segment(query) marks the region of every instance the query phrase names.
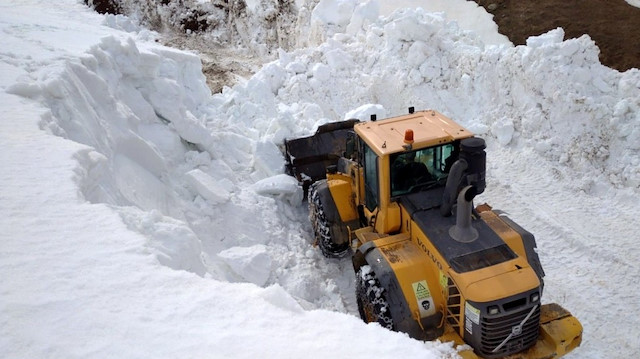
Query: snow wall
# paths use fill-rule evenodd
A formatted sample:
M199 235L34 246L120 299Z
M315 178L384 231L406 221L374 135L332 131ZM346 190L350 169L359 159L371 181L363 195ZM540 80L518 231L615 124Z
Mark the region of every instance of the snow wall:
M311 134L319 124L354 116L365 120L373 108L380 118L404 113L408 107L439 110L502 147L529 148L553 164L577 186L587 191L600 181L636 193L640 187L639 71L620 73L598 63L598 49L587 36L564 41L561 28L528 41L527 46L486 46L472 33L461 31L454 22L448 22L443 15L418 10L402 10L380 19L357 7L347 21L332 18L329 11L315 19L346 25L349 33L338 33L316 48L283 52L248 81L213 97L205 84L198 57L184 52L134 41L108 37L77 61L69 61L61 68L43 70L37 78L14 85L9 92L43 100L52 111L41 123L45 130L91 147L77 156L82 166L78 171L78 181L84 197L91 202L114 205L132 229L147 235L162 264L225 280L249 281L262 286L279 282L294 296L330 309L347 310L328 292L329 298L319 298L314 282L300 270L301 279L285 273L321 260L309 246L311 234L300 206L301 194L294 181L281 174L284 162L278 147L287 138ZM332 279L342 275L327 268L321 287L334 286ZM106 22L123 29L121 18L110 16Z
M472 33L463 31L443 16L419 10L401 10L381 19L362 8L353 6L348 20L316 17L327 24L346 24L345 29L328 26L332 33L319 34L327 40L316 47L280 52L278 57L245 82L213 96L208 89L197 56L146 42L135 27L124 28L122 18L106 17L108 25L132 32L128 40L108 36L81 58L64 61L64 65L45 68L13 85L8 92L42 101L50 110L40 122L44 130L88 146L77 155L76 179L82 196L90 202L108 204L118 212L129 228L145 235L149 249L163 265L228 282L250 282L263 287L278 283L306 309L320 308L356 314L347 261L328 261L314 249L300 190L292 180L282 174L284 162L278 146L287 138L311 134L320 124L355 116L365 120L373 110L381 117L403 114L409 106L441 111L488 140L491 151L521 151L557 170L559 179L587 193L611 187L635 197L640 191L640 72L636 69L621 73L599 64L597 46L586 36L565 40L561 28L529 40L526 46L486 46Z

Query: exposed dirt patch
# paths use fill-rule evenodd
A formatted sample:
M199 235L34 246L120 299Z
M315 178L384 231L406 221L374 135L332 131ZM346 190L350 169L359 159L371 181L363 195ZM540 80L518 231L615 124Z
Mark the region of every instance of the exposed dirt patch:
M187 36L177 33L170 34L166 33L161 41L164 45L197 53L201 60L203 72L207 80L207 84L213 93L217 93L221 92L224 86L232 86L242 79L246 79L252 76L262 65L264 59L259 58L249 51L242 48L237 48L221 45L214 42L207 42L205 37L199 36Z
M85 4L91 7L97 12L101 14L122 14L123 10L118 2L114 0L84 0Z
M195 51L200 55L208 85L214 93L220 92L224 86L232 86L241 79L250 77L264 63L276 58L277 50L281 48L287 50L294 48L298 29L295 27L301 16L294 0L261 0L249 8L244 0L82 0L89 6L101 13L122 14L134 17L142 25L161 34L160 42L165 45L181 49Z
M601 51L600 60L605 65L623 71L633 67L640 68L640 8L633 7L623 0L544 0L532 1L510 0L474 0L490 13L494 15L494 21L498 24L499 32L505 35L516 45L525 44L528 37L538 35L559 27L565 29L565 38L577 38L586 33L594 40Z

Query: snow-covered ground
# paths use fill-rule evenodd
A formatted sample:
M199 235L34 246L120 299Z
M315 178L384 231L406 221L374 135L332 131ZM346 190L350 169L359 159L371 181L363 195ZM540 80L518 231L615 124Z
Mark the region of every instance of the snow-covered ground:
M380 117L403 114L409 106L438 109L488 140L488 188L479 200L509 212L514 219L535 234L546 275L544 302L559 302L581 320L585 329L583 344L569 358L638 357L640 303L636 282L640 275L636 215L640 210L640 70L617 72L598 63L598 49L588 37L564 40L561 28L516 47L501 39L485 11L462 0L443 2L403 1L412 8L393 11L382 1L323 0L309 10L309 37L298 43L310 46L280 53L275 61L264 65L254 76L212 97L196 55L158 45L158 34L145 30L123 16L99 16L74 0L1 0L0 5L0 101L3 111L0 134L0 352L1 358L68 357L395 357L446 358L456 356L449 343L422 343L374 325L366 325L357 317L350 260L327 260L314 248L299 187L282 173L284 162L277 146L283 139L312 133L319 124L354 115L363 119L374 109ZM472 24L446 19L485 19ZM318 2L296 1L298 7Z

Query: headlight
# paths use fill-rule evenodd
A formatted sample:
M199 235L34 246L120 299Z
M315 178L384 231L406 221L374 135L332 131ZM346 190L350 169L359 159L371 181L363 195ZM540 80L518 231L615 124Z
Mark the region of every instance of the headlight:
M499 313L499 309L498 306L489 306L488 309L488 314L493 315L495 315Z
M539 297L539 293L535 292L537 293L532 294L531 297L531 302L538 302L540 298Z

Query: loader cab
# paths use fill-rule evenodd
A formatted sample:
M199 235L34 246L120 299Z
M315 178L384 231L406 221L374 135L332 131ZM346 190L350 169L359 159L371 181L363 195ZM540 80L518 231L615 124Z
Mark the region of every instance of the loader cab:
M459 141L428 147L399 152L384 156L380 156L366 143L360 138L359 145L359 162L363 169L363 179L362 183L364 188L361 204L364 208L364 214L367 219L362 221L369 225L373 225L380 233L389 233L399 229L397 225L390 223L382 227L375 226L377 217L386 218L387 222L392 218L400 219L398 202L401 197L419 192L430 191L438 192L435 196L440 197L445 185L451 165L459 157Z
M375 232L383 234L397 233L401 226L401 208L398 200L402 197L413 193L443 189L452 163L457 159L460 140L473 137L472 133L436 111L421 111L406 115L378 121L361 122L354 125L354 132L357 137L357 161L360 168L361 177L354 181L360 185L356 191L362 225L372 227Z
M459 143L447 143L447 144L397 153L390 155L390 167L391 197L394 198L400 196L443 186L446 180L450 166L448 163L454 162L458 157L456 149Z

